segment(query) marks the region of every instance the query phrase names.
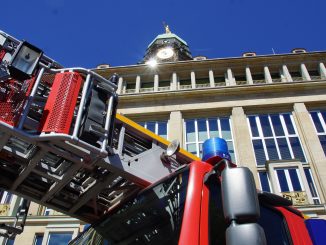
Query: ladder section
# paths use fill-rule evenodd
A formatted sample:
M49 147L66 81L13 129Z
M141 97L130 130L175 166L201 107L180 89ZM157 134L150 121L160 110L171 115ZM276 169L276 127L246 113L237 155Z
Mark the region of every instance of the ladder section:
M166 149L169 142L154 134L121 115L117 114L112 139L112 152L106 157L96 156L86 149L72 143L65 143L67 147L63 147L60 141L53 140L45 141L39 141L35 144L28 142L25 137L11 136L0 153L0 187L27 199L90 223L93 223L113 208L132 197L141 189L173 172L180 166L197 158L182 149L176 154L174 164L165 164L159 158Z
M0 187L17 195L89 223L93 223L109 211L133 196L140 190L173 172L180 166L198 158L181 149L175 156L167 159L163 157L169 142L161 138L121 115L115 113L118 101L116 93L116 76L108 80L89 70L81 68L63 68L55 62L43 55L30 79L13 78L8 68L10 58L15 55L23 43L0 31L1 35L5 37L0 44Z

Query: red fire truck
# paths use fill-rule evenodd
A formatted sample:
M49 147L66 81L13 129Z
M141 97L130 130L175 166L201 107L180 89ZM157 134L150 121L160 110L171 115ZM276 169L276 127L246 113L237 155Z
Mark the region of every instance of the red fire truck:
M238 168L232 163L223 139L210 139L202 161L179 147L178 143L174 141L170 143L145 129L123 116L116 113L118 98L116 91L117 75L107 79L90 70L81 68L65 68L45 55L36 47L0 31L0 188L4 189L24 198L17 212L16 221L12 224L0 224L1 235L10 238L23 232L29 204L32 201L92 224L70 244L258 244L326 244L325 232L325 220L305 220L300 212L292 207L292 203L288 200L270 193L257 192L251 172L246 168Z

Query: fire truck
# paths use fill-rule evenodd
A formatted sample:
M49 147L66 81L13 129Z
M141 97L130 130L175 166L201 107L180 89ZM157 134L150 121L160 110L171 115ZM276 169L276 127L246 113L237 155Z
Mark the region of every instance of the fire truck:
M81 220L91 225L70 244L251 244L326 244L324 220L310 219L305 220L302 214L292 206L291 201L276 195L256 190L252 174L247 167L236 167L229 155L225 141L216 137L204 143L203 160L182 149L177 141L169 142L116 112L118 103L117 88L117 74L107 79L88 69L80 68L65 68L44 54L42 50L27 42L19 40L0 30L0 188L24 198L16 214L14 225L0 224L1 236L11 238L22 233L30 201L35 202Z

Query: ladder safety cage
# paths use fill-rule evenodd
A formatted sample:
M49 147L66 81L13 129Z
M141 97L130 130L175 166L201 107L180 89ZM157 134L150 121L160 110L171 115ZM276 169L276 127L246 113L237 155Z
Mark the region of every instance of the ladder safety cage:
M0 31L0 187L19 196L92 224L112 209L129 199L142 189L173 172L180 166L188 163L199 158L181 149L177 154L162 162L160 157L167 149L169 142L165 140L123 116L116 113L118 100L116 92L116 76L107 79L90 70L82 68L64 68L43 54L40 59L36 71L31 78L23 81L14 79L8 70L10 59L19 45L20 41Z

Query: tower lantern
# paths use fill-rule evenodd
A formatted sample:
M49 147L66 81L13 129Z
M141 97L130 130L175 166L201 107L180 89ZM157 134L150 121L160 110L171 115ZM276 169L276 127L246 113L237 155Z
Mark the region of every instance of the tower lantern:
M188 45L185 41L175 34L171 32L170 27L164 23L165 33L157 36L148 46L142 62L145 63L154 61L158 63L169 62L174 62L178 61L191 60L192 58Z

